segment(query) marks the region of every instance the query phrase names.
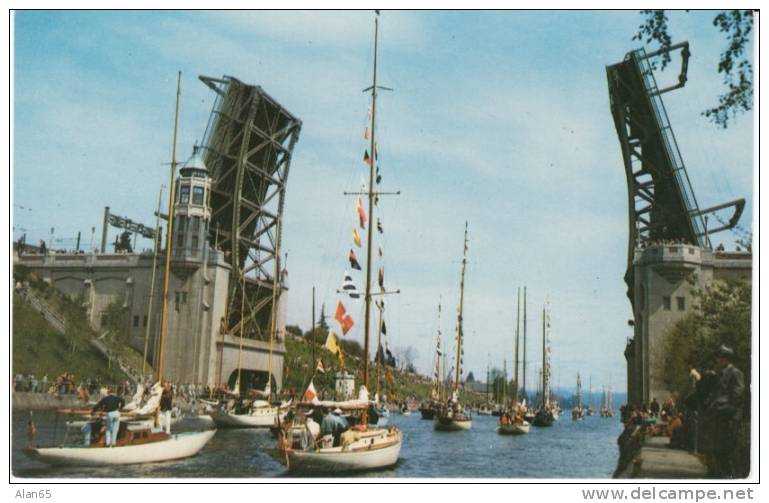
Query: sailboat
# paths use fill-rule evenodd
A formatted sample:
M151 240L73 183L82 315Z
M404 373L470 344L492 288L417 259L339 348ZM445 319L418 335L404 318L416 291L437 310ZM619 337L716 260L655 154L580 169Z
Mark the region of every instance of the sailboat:
M246 280L244 271L242 275L242 293L240 332L240 346L238 356L238 374L234 389L231 394L237 396L237 407L224 407L212 412L211 417L218 426L226 428L269 428L282 421L288 411L288 402L277 406L270 403L272 372L272 355L277 326L276 321L276 314L277 292L281 287L279 280L280 269L281 219L279 215L276 224L275 253L272 292L272 303L270 323L270 333L267 382L264 390L255 393L255 398L240 399L240 389L241 367L240 363L244 334L245 290Z
M363 161L369 166L369 183L365 192L368 200L368 226L365 269L365 295L364 348L362 362L363 384L356 400L346 404L331 403L327 404L305 394L305 398L317 407L336 406L342 411L345 407L363 410L358 424L340 434L339 440L322 437L316 441L308 440L306 423L297 423L303 419L299 408L292 426L281 431L279 439L278 450L281 460L291 472L312 473L322 473L379 469L391 466L398 461L402 442L401 431L395 427L385 428L368 425L368 418L370 402L368 393L369 383L369 337L371 300L373 296L388 293L384 289L383 268L379 272L380 293L376 294L371 291L372 242L375 202L382 193L374 190L379 177L375 178L375 172L378 168L375 138L376 100L380 88L377 84L378 13L375 19L373 85L367 89L371 91L371 104L370 127L366 129L365 138L371 140ZM352 324L352 319L345 316L343 307L336 317L345 332ZM366 219L366 210L359 198L358 212L362 229ZM358 245L361 239L355 229L354 239Z
M430 399L425 401L420 405L419 409L422 419L429 420L433 420L437 410L440 406L440 398L441 376L440 368L442 352L441 349L441 334L440 325L441 305L439 301L438 310L438 328L436 338L436 346L433 369L433 378Z
M167 229L165 271L163 285L163 306L160 326L157 381L153 387L151 396L144 405L127 413L138 417L155 414L154 424L148 424L147 420L130 421L122 414L115 445L111 447L106 446L105 436L97 434L79 437L79 442L73 443L67 441L62 445L54 447L29 447L24 450L25 454L32 458L52 465L63 466L103 466L148 463L181 459L196 455L215 434L216 430L197 431L169 434L159 427L159 408L163 378L163 354L165 337L167 329L167 304L172 251L173 221L175 197L176 142L178 123L181 71L177 78L176 112L173 139L171 170L171 189L169 195L169 219Z
M586 412L582 405L581 392L581 383L580 374L577 373L576 395L575 397L576 403L572 410L572 420L582 420Z
M442 404L434 418L434 429L445 431L465 431L470 429L472 425L472 418L468 410L463 407L459 400L460 382L463 360L463 314L464 292L464 280L467 260L468 242L467 236L468 226L466 221L465 226L463 258L461 268L460 297L458 311L456 338L456 355L454 389L449 400Z
M542 388L540 397L541 401L537 410L532 424L535 426L544 427L551 426L555 420L550 402L550 390L549 379L550 375L549 350L549 315L546 304L543 308L542 317L542 357L543 365L541 373L541 384Z
M515 335L514 356L514 372L512 396L509 413L505 413L500 416L500 423L497 431L501 434L520 435L528 433L530 428L530 423L524 419L524 411L521 405L518 401L518 356L520 317L520 287L518 293L518 305Z
M610 384L609 386L604 388L603 397L603 402L600 414L601 417L613 417L614 414L612 402L612 392Z

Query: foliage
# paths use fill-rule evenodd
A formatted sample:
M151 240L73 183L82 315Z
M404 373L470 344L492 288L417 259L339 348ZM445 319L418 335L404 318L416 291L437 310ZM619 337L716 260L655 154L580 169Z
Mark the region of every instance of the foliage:
M738 114L752 109L753 99L753 68L746 50L750 46L753 23L753 12L749 10L731 10L719 12L711 23L725 35L728 43L726 49L721 53L717 68L718 73L723 75L723 80L728 90L718 98L718 105L702 112L703 115L722 128L727 128L730 122L734 120ZM646 17L632 40L641 40L648 44L655 42L661 49L670 48L672 40L668 27L668 19L664 10L644 10L640 12ZM661 55L661 69L665 68L671 61L670 53L666 52Z
M129 327L130 317L129 309L123 305L120 301L115 301L108 305L103 314L102 321L102 328L109 332L111 338L116 342L122 344L127 345L129 341L130 335Z
M743 281L717 281L700 290L696 290L694 294L696 302L694 310L687 316L679 321L663 336L661 358L655 360L662 366L661 371L663 382L669 390L682 394L687 391L689 369L694 368L700 370L713 369L715 352L722 343L735 350L734 365L744 372L747 383L751 382L751 285Z

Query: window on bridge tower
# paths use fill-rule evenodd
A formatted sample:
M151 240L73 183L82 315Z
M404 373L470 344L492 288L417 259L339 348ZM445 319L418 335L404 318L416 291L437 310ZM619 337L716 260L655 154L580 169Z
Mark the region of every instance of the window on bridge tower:
M677 297L677 307L678 311L684 311L685 309L685 297Z

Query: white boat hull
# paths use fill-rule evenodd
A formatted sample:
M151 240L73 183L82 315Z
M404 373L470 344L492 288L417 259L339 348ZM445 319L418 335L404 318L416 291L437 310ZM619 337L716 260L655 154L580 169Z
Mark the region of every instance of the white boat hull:
M279 421L282 421L286 412L277 413L275 408L270 411L260 411L256 413L242 414L238 414L222 412L218 412L212 413L210 417L219 427L230 428L268 428L276 424L276 419L279 415Z
M315 473L323 473L361 471L378 469L388 467L397 463L401 447L401 436L399 432L386 442L386 445L379 447L368 444L370 437L363 437L347 447L333 447L312 451L290 450L286 452L287 466L290 472Z
M518 435L527 434L530 429L530 425L527 421L522 424L515 424L499 425L498 430L497 430L499 434Z
M67 447L33 448L25 449L25 453L32 458L56 466L98 466L136 464L169 461L193 456L197 454L215 434L217 430L206 430L208 431L173 434L166 440L142 444L112 447Z

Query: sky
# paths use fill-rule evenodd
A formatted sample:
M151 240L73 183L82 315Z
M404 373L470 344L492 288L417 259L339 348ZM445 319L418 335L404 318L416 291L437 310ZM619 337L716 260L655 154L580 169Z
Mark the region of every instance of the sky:
M387 287L402 293L387 297L386 325L392 349L414 348L418 370L429 374L441 301L444 345L451 344L456 320L464 222L469 222L469 245L465 289L465 369L483 380L487 365L511 367L518 287L527 286L529 347L539 346L542 305L549 298L552 326L553 385L574 386L577 371L597 389L606 384L625 389L624 349L632 316L624 282L627 238L627 187L619 144L610 112L605 68L642 44L632 38L643 18L636 11L583 11L384 11L380 17L378 83L394 89L378 95L377 136L383 190L401 191L401 196L383 197L376 216L382 219ZM53 239L56 247L73 248L78 231L84 247L99 243L104 205L116 213L153 226L159 186L168 183L177 71L182 72L178 158L185 159L202 137L215 96L197 77L232 75L247 83L260 85L303 123L291 164L282 226L289 278L287 322L307 329L311 322L312 287L329 316L337 302L356 216L354 199L341 193L358 188L366 176L363 137L369 97L360 91L372 83L374 13L365 11L251 11L53 12L16 12L13 18L12 228L14 240L26 232L28 244ZM700 113L715 104L723 88L715 67L726 40L712 25L713 12L671 13L669 25L674 41L689 40L692 53L686 87L663 96L700 208L743 197L749 202L739 225L751 229L754 125L752 113L742 115L725 131L708 122ZM361 339L362 307L348 304L357 325L347 337ZM677 78L677 55L670 69L656 76L661 87ZM535 379L539 351L529 349L529 380ZM734 234L713 236L713 242L733 246Z

